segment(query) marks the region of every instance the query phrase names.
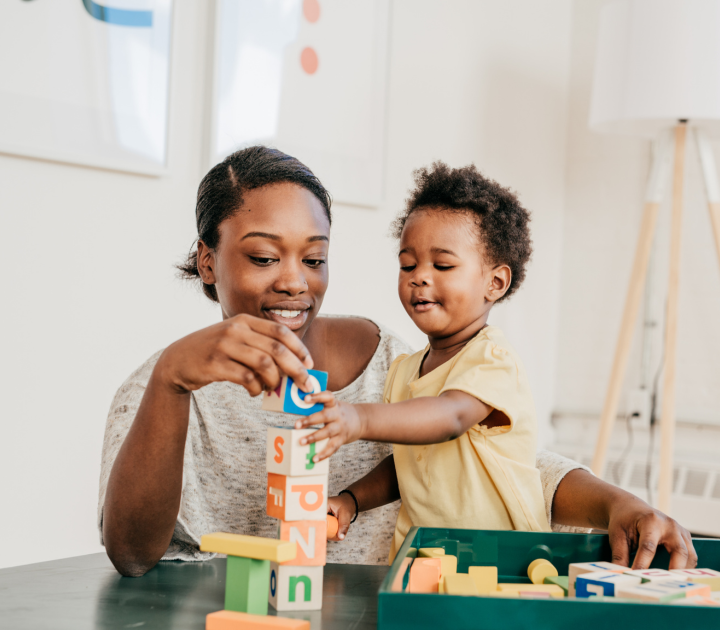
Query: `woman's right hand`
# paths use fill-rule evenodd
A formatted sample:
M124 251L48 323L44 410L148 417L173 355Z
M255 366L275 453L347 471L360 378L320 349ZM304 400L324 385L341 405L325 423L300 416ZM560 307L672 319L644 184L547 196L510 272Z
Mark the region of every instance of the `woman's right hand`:
M307 370L313 368L313 362L307 349L300 339L287 327L278 323L245 314L241 314L186 336L169 346L160 357L156 366L154 376L181 394L199 389L213 382L228 381L245 387L251 396L257 396L267 389L275 389L280 383L282 375L288 375L306 392L312 391Z

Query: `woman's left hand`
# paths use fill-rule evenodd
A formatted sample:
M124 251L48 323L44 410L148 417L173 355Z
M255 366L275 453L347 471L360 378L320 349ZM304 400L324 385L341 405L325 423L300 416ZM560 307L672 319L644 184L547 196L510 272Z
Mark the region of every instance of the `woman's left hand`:
M312 459L317 463L329 457L343 445L360 439L362 432L362 420L357 408L353 405L336 401L332 392L325 391L315 394L306 396L304 400L309 403L319 403L324 405L324 409L310 416L298 420L295 424L295 429L308 428L317 425L324 425L324 427L299 441L304 445L329 439L327 446Z
M698 557L693 545L690 533L676 521L633 495L627 494L619 500L612 502L609 513L608 532L612 553L612 562L628 567L631 550L637 550L632 568L636 570L649 568L658 547L664 546L670 555L669 569L693 568L697 565Z

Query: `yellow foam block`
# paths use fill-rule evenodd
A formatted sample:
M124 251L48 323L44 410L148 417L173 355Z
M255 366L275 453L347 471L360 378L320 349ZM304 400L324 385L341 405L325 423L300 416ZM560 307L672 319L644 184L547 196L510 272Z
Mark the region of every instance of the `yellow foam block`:
M217 553L260 560L267 560L273 562L280 563L295 559L297 554L297 543L282 540L217 532L201 536L200 550L206 552Z
M457 557L453 555L447 554L449 555L440 556L439 558L441 562L441 571L443 576L449 575L457 573Z
M538 559L531 563L528 568L528 576L533 584L543 584L546 577L558 577L558 571L550 562L544 559Z
M512 592L516 594L520 592L543 592L548 593L553 597L561 598L564 597L564 592L562 588L556 585L548 584L530 584L508 583L500 583L498 586L498 591L503 592Z
M474 581L468 574L458 573L453 573L455 574L446 575L443 580L444 586L444 593L452 595L457 595L476 596L479 594Z
M445 556L445 550L442 548L420 548L418 552L418 557L428 557L432 558Z
M475 583L479 594L489 594L498 590L498 571L496 566L470 566L468 569L468 573Z

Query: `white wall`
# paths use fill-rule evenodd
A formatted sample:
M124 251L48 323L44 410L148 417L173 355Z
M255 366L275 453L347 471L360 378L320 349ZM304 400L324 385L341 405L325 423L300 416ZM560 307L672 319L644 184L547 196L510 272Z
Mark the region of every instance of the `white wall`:
M3 427L0 449L1 539L7 542L0 553L0 567L99 551L95 519L101 443L105 419L114 392L128 374L156 350L182 335L216 320L219 312L196 292L175 279L172 265L186 253L194 238L194 196L202 171L209 2L197 0L176 3L173 55L169 176L157 179L0 155L0 224L10 265L1 317ZM393 328L419 348L424 342L396 300L394 243L386 237L389 223L404 202L413 169L441 158L457 167L474 161L483 172L516 189L534 217L535 257L524 289L491 318L504 327L526 363L535 392L543 441L547 441L554 391L565 172L565 128L571 0L451 0L394 0L392 11L385 204L376 210L336 205L331 252L331 282L324 311L367 315Z
M634 254L651 156L650 141L629 137L595 134L588 129L588 117L599 15L603 0L578 0L573 3L567 151L567 191L564 221L558 357L556 412L564 414L581 413L598 417L604 400ZM717 349L720 345L720 330L716 324L720 311L720 269L711 231L695 147L691 144L688 152L682 239L681 279L678 336L677 413L680 420L720 423L720 390L714 386L720 376ZM667 254L669 247L669 208L670 187L668 183L660 217L656 248L653 303L651 313L658 323L652 339L652 365L654 371L661 359L664 302L667 291ZM640 386L640 332L638 328L624 390ZM720 144L712 143L716 156L720 156Z

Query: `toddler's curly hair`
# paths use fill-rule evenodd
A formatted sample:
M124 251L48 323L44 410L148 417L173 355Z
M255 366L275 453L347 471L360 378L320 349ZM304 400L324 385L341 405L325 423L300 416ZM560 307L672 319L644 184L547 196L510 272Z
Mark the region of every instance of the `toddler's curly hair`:
M475 217L480 239L492 264L506 264L511 268L512 278L510 286L499 302L508 298L519 288L526 276L526 266L532 255L532 242L529 229L530 213L520 203L515 193L494 181L484 177L473 164L461 168L453 169L440 160L428 167L414 171L415 186L407 200L405 209L392 224L391 233L398 240L409 217L418 210L430 209L458 213L466 213Z

